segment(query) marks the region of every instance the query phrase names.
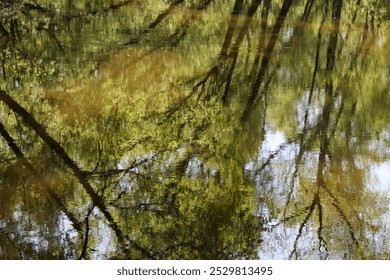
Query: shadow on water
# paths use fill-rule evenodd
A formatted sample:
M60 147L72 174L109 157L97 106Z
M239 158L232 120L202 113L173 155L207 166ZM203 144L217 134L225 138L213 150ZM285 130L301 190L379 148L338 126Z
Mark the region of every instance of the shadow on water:
M390 185L388 171L390 150L389 115L389 7L386 3L368 4L360 0L300 1L241 0L155 1L8 1L1 1L0 26L0 259L388 259L390 250L388 237Z

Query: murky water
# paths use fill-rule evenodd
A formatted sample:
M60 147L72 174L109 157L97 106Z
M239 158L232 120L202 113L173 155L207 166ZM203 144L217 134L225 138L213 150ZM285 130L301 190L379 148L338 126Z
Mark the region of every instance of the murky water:
M0 259L366 259L390 259L389 223L390 177L390 5L385 1L214 0L138 1L134 0L58 1L22 1L0 0Z

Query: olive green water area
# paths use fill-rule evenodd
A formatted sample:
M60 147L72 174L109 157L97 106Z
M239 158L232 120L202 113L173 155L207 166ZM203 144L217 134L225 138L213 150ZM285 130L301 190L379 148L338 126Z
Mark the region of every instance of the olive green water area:
M0 259L390 259L390 1L366 0L98 0L88 1L58 0L0 0Z

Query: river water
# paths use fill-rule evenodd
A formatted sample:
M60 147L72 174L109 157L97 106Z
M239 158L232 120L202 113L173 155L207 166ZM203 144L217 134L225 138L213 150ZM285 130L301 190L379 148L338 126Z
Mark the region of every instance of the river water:
M214 0L138 1L134 0L58 1L37 0L33 1L0 1L0 259L336 259L390 259L389 221L390 179L390 6L386 1Z

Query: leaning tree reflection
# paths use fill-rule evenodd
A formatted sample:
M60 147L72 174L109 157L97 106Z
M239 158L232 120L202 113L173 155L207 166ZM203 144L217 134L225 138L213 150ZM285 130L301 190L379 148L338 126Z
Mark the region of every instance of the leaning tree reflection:
M235 133L242 135L241 143L252 137L256 143L258 138L247 134L253 132L237 127L238 118L220 105L219 89L210 89L206 97L199 81L193 86L183 80L183 73L192 71L185 62L180 62L181 69L168 69L179 59L173 51L177 44L189 36L188 30L211 1L204 1L192 7L178 7L184 1L178 1L163 9L147 30L137 36L150 36L152 27L162 24L166 17L173 21L177 15L177 29L168 37L154 38L155 42L145 43L141 37L135 48L125 49L118 34L116 50L110 54L109 62L96 60L95 54L81 51L91 42L77 29L73 31L74 22L89 26L82 16L70 17L68 12L57 16L50 6L24 4L22 8L28 10L25 19L20 15L17 27L21 37L7 37L14 49L4 48L3 73L3 87L13 93L31 94L28 99L13 97L5 91L1 91L4 121L1 132L6 145L11 149L5 156L14 154L16 158L9 161L22 169L16 168L15 173L21 180L13 183L27 185L30 192L40 191L56 203L57 211L43 210L54 221L47 234L67 232L70 238L65 245L58 243L56 251L44 246L34 245L38 237L55 246L55 242L37 229L43 227L28 207L17 210L35 229L16 240L12 233L7 233L17 248L22 242L36 246L32 249L21 249L20 258L65 258L60 248L72 248L67 257L89 258L94 256L91 250L99 250L111 258L256 258L259 240L255 188L244 176L242 166L249 156L232 143L236 138ZM24 31L32 13L48 16L47 23L32 24L35 35ZM73 37L76 33L80 40L69 48L63 40L63 30L67 29ZM43 48L32 52L29 45L21 45L26 40L38 41L38 45L43 44ZM69 79L50 89L42 89L61 80L70 72L76 79ZM88 62L80 68L67 69L80 57ZM6 243L3 252L5 258L16 258ZM156 85L172 92L168 97L162 92L156 92ZM94 70L80 85L78 80L87 74L90 67ZM22 176L22 171L36 180L32 183ZM160 104L156 104L151 93L159 95ZM47 68L48 61L35 60L36 56L52 60ZM8 210L15 213L18 203L14 203ZM175 82L168 81L161 77L161 72ZM34 75L34 70L41 65L43 70ZM18 201L24 194L19 191L15 194ZM103 16L93 10L97 21ZM38 196L43 206L46 197ZM37 157L41 164L31 163ZM194 45L191 38L185 45ZM10 224L5 220L5 227L11 229ZM62 227L58 224L60 217L64 223ZM16 217L15 222L21 224L20 217ZM153 72L157 63L159 72ZM130 113L129 107L137 107ZM132 58L123 61L123 56Z

